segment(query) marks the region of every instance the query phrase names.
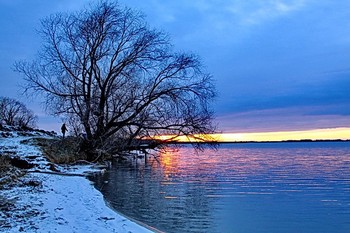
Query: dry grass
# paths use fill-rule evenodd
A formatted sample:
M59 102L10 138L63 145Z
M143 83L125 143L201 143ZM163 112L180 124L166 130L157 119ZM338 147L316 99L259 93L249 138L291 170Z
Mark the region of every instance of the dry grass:
M64 139L59 138L51 139L39 138L35 138L22 142L36 145L40 147L43 153L48 159L50 162L58 164L68 164L73 163L79 160L85 160L86 158L85 154L81 153L79 150L81 142L79 138L73 137L68 137Z

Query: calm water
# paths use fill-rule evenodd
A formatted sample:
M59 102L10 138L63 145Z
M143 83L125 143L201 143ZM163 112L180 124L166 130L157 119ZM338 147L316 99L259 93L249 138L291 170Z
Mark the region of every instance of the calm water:
M142 160L114 164L109 172L93 178L97 187L104 195L106 200L115 210L165 232L230 232L234 233L249 232L275 232L346 233L350 232L350 142L322 143L285 143L247 144L223 144L216 151L208 150L197 154L191 147L184 147L159 154L158 162L151 156L145 165Z

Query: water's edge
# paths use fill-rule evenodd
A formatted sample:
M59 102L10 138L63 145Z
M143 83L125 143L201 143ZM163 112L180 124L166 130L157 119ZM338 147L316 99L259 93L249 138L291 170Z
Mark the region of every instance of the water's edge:
M141 221L135 219L120 212L114 208L113 207L109 201L107 200L106 199L104 195L96 186L96 182L95 182L93 177L93 173L85 177L93 184L91 184L94 188L96 190L102 195L105 206L112 210L113 211L117 214L139 225L153 232L158 233L166 233L162 231L161 231L156 228L149 225Z

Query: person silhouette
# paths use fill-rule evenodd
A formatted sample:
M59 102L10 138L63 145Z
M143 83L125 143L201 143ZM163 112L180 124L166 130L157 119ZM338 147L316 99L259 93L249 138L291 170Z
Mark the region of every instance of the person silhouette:
M67 130L67 128L64 122L61 128L61 130L63 137L64 138L65 138L65 134Z

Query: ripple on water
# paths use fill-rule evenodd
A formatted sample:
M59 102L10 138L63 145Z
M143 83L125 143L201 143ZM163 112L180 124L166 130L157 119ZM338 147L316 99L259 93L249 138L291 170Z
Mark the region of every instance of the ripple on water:
M149 157L148 164L133 163L116 164L109 172L94 178L96 187L100 188L104 195L114 208L124 214L167 232L328 232L350 232L350 142L342 143L301 143L241 144L225 145L214 151L207 151L196 153L193 149L186 147L181 148L177 151L169 151L159 154L160 163Z

